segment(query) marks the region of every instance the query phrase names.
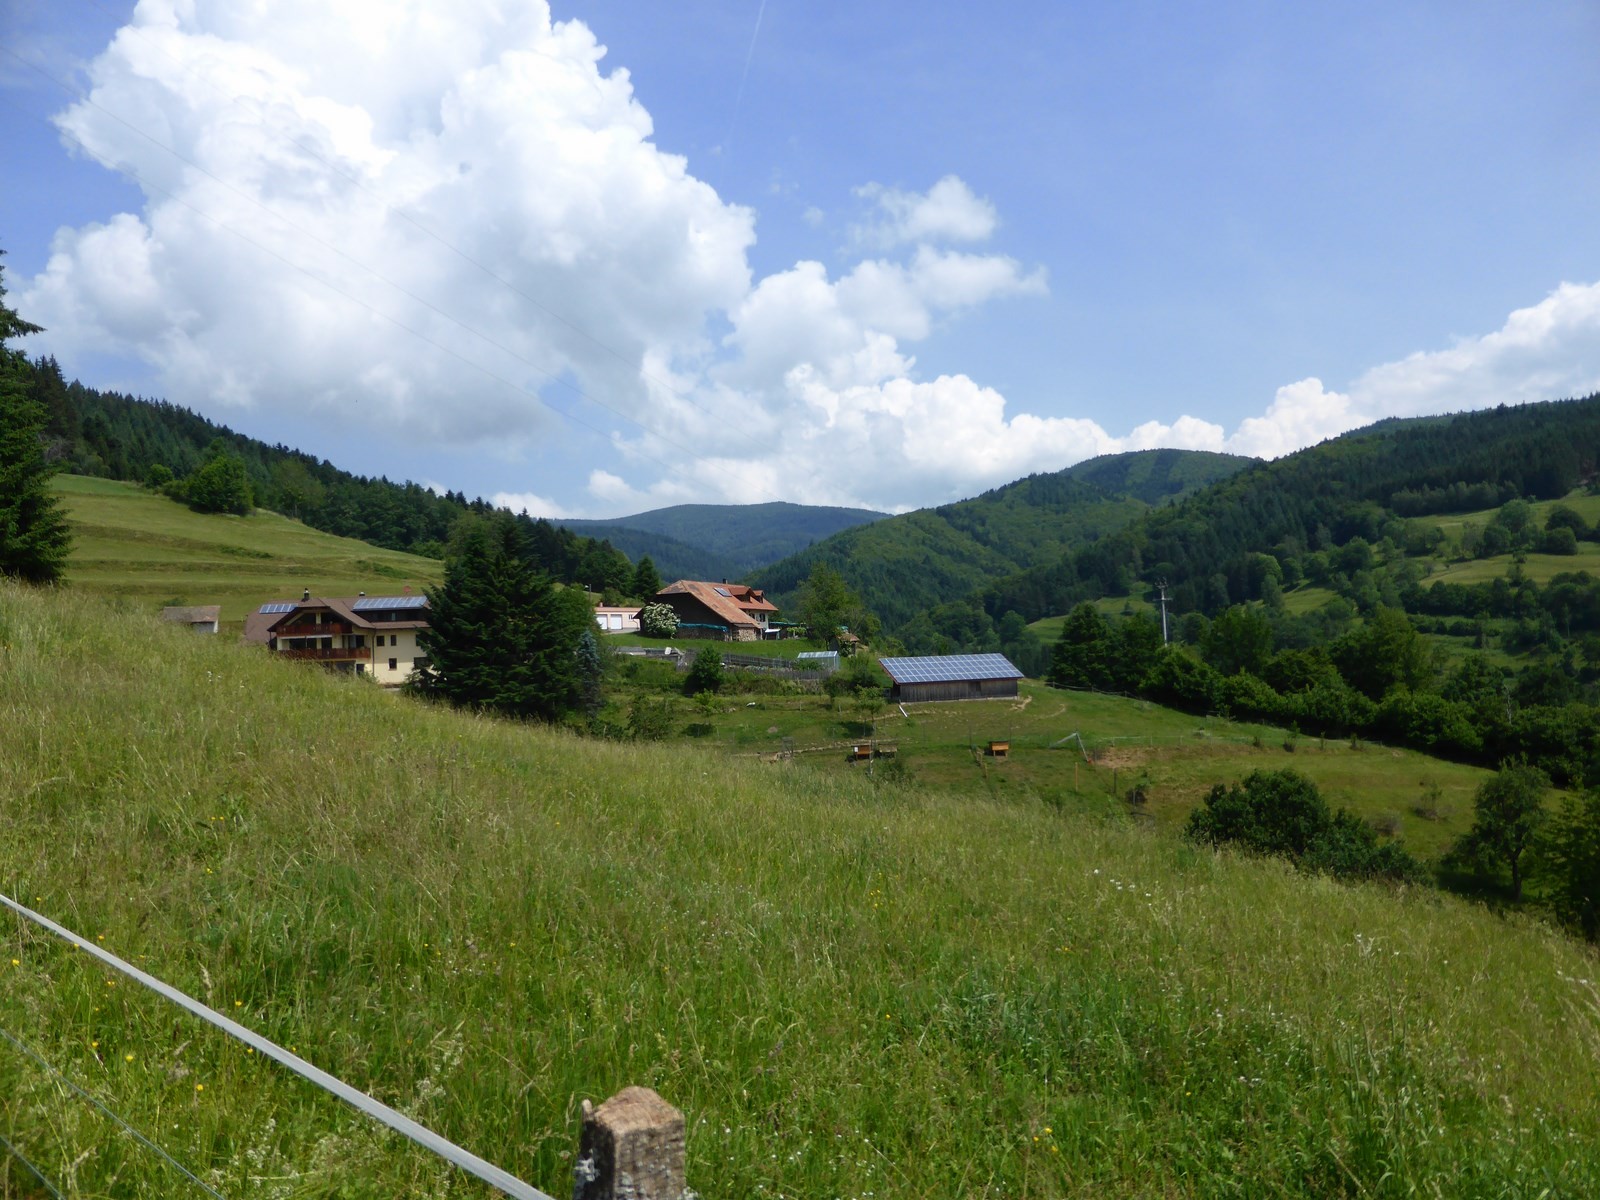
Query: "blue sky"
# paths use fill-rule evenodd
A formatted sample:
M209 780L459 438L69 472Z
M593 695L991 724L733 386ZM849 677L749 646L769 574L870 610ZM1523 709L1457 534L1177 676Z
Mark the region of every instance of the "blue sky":
M86 382L167 397L255 435L300 446L353 469L419 479L555 514L613 515L680 501L790 500L900 508L940 502L1109 450L1167 444L1275 455L1380 417L1554 398L1600 389L1600 76L1600 8L1572 4L1012 4L984 13L968 5L586 1L553 5L468 0L212 1L16 0L0 14L0 122L9 166L0 212L11 300L50 331L34 341Z

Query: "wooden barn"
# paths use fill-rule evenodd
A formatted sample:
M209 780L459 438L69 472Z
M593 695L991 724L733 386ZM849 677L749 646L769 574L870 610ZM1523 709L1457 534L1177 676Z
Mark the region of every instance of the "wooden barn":
M900 702L945 701L1016 697L1023 673L1000 653L922 657L880 658L880 664L893 680L892 698Z

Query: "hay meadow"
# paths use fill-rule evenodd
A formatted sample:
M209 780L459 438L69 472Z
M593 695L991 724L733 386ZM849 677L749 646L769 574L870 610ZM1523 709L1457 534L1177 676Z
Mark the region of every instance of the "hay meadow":
M1593 952L1544 927L1431 892L1342 886L1267 863L1196 851L1161 826L1058 806L1020 790L960 791L675 745L616 743L454 713L168 627L133 603L0 586L0 886L23 901L557 1196L569 1193L580 1101L650 1085L687 1113L690 1184L705 1197L1579 1197L1600 1193L1600 966ZM9 918L0 927L0 1025L228 1197L476 1197L491 1193L62 944ZM0 1042L0 1132L75 1197L203 1195L7 1042ZM14 1158L0 1157L3 1195L43 1195Z

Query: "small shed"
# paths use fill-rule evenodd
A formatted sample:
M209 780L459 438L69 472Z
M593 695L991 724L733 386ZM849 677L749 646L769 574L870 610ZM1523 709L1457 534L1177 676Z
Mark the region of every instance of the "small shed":
M839 670L839 655L837 651L810 651L800 653L795 657L799 666L807 669L824 671L831 674Z
M880 658L880 664L893 680L891 698L899 702L944 701L1016 697L1022 673L1001 653L894 658Z
M162 609L162 619L173 623L187 625L193 632L215 634L219 632L220 605L206 605L204 606L167 606Z

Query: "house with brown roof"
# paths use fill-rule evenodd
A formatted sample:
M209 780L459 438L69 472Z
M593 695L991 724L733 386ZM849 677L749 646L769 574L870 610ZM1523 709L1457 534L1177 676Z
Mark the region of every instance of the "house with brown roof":
M672 608L679 618L678 636L737 641L757 641L772 634L769 623L778 610L759 589L739 584L679 580L665 587L653 597L652 602L664 604Z
M418 647L417 634L429 627L426 595L367 596L364 592L353 598L313 598L307 590L300 601L270 601L246 617L244 638L294 660L316 662L335 670L367 676L386 686L398 686L429 662Z

